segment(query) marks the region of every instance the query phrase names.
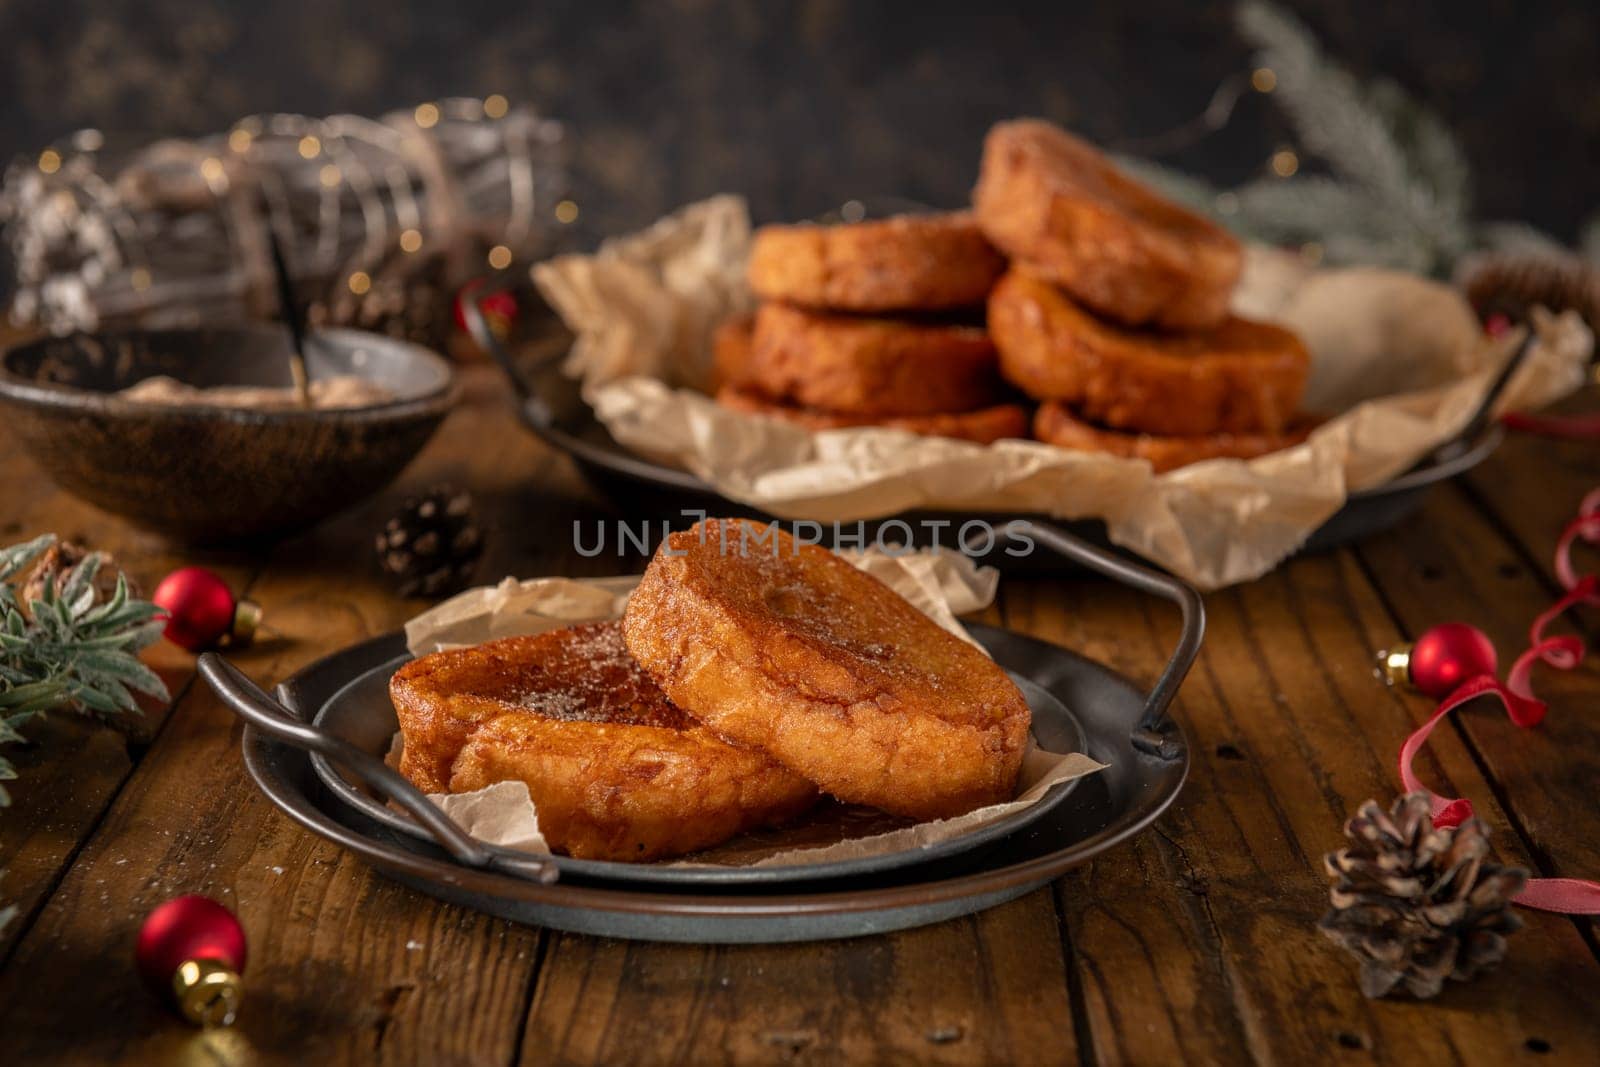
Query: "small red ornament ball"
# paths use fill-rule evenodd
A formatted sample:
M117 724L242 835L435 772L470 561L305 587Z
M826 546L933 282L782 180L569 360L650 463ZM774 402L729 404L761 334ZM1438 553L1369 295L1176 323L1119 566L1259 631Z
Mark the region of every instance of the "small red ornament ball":
M168 613L164 634L169 641L191 651L198 651L216 644L234 629L239 603L223 579L208 569L191 565L173 572L161 581L152 595L152 601Z
M214 961L237 975L244 971L247 957L246 939L242 926L230 910L216 901L202 895L192 894L175 898L160 905L147 916L140 930L135 951L137 965L142 978L159 996L170 997L173 991L173 981L180 968L192 961Z
M478 298L478 306L496 336L503 337L517 317L518 307L515 295L509 291L503 290L490 293ZM458 329L467 330L467 324L462 304L471 298L468 285L458 293L453 305L453 318Z
M1443 699L1465 682L1481 675L1497 675L1497 653L1490 639L1478 628L1462 623L1445 623L1433 627L1421 634L1411 649L1408 672L1412 684L1420 691L1437 699Z

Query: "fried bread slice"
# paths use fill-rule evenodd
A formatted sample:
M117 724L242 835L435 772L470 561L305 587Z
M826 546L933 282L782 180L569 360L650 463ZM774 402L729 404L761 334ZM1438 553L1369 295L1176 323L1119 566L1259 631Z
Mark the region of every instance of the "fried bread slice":
M648 567L623 616L627 647L677 705L728 739L759 749L838 799L917 819L942 818L1012 798L1028 737L1031 715L1024 697L1004 671L977 648L940 628L890 588L826 549L796 541L777 527L742 520L710 519L668 537Z
M807 407L843 413L879 415L914 415L966 411L996 403L1002 394L994 346L981 326L854 316L809 311L778 304L766 304L757 312L746 384L771 397Z
M712 372L710 382L712 390L740 386L746 383L749 373L754 321L754 315L741 315L722 321L712 333Z
M1064 404L1050 400L1042 404L1035 415L1034 434L1040 441L1063 448L1148 460L1158 475L1200 461L1219 458L1251 459L1297 445L1304 441L1316 424L1315 420L1299 419L1280 432L1250 432L1197 435L1159 435L1123 432L1095 426L1079 418Z
M748 270L749 285L762 298L815 308L859 312L930 311L979 306L1004 267L1004 259L986 240L970 211L944 214L908 215L854 223L762 226L755 235Z
M1163 198L1119 170L1095 147L1040 119L997 123L986 138L974 202L978 221L991 242L1039 276L1068 290L1074 298L1099 314L1127 324L1189 329L1211 327L1226 317L1230 296L1242 270L1242 251L1236 239L1214 223Z
M1029 422L1027 410L1021 404L1001 404L966 412L902 416L852 415L807 408L772 400L753 390L726 385L716 393L716 402L732 410L787 421L811 431L878 426L931 436L947 437L987 444L1001 439L1027 437Z
M1278 434L1291 422L1302 397L1310 366L1309 354L1297 336L1281 327L1231 316L1212 329L1183 333L1125 329L1091 315L1055 286L1014 268L997 284L989 302L989 328L999 350L1002 375L1035 399L1063 401L1087 419L1112 428L1173 435L1263 432Z
M759 752L728 743L674 706L626 650L617 620L492 641L482 645L423 656L398 670L389 685L404 739L400 770L418 787L429 792L468 792L506 779L525 782L537 809L540 829L554 851L584 859L649 861L707 848L747 830L784 821L809 807L818 796L812 784Z

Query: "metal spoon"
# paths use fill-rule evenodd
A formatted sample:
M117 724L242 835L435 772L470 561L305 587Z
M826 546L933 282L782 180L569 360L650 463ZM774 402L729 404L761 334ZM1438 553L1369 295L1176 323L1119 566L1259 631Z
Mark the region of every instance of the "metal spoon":
M265 225L278 291L280 310L290 333L293 349L290 360L291 376L300 407L311 407L309 387L310 379L304 350L306 329L303 312L295 298L292 282L280 242L269 218Z

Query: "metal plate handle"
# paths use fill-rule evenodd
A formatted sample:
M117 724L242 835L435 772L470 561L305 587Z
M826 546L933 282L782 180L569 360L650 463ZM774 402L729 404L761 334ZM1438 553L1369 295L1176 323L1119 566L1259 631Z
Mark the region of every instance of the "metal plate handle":
M1135 749L1168 761L1181 755L1179 743L1164 730L1169 707L1198 654L1204 635L1205 615L1202 597L1191 585L1168 574L1130 560L1085 541L1053 525L1035 522L1008 524L1004 529L1013 540L1033 539L1058 554L1131 587L1166 599L1179 606L1183 624L1177 645L1145 701L1143 711L1130 737Z
M460 827L405 778L383 762L334 735L303 721L267 694L243 672L217 654L208 652L199 657L197 670L227 706L248 723L279 740L301 750L318 753L343 765L365 783L403 807L456 861L472 867L487 868L546 884L556 881L559 872L555 864L536 857L492 852Z

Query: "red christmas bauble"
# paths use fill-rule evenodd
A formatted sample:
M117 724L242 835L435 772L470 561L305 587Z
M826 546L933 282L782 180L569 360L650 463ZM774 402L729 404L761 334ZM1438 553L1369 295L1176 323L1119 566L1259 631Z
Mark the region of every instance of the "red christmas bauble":
M1431 628L1420 635L1410 650L1408 673L1411 682L1419 691L1441 700L1470 679L1484 675L1495 676L1498 668L1496 651L1490 639L1478 628L1462 623L1444 623Z
M192 652L213 646L227 636L242 644L252 636L259 617L259 608L250 601L237 600L222 578L206 568L190 565L173 572L161 581L152 595L151 600L168 613L164 633L168 640Z
M478 297L478 306L497 337L504 337L517 316L518 307L515 295L510 290L502 290ZM458 293L452 307L454 320L458 329L467 330L467 325L462 305L464 301L470 298L467 291L468 287Z
M242 925L229 909L206 896L185 895L165 902L147 916L139 932L135 953L136 963L142 978L152 990L175 1006L190 1021L204 1025L228 1025L233 1019L239 997L240 978L247 962L247 945Z

